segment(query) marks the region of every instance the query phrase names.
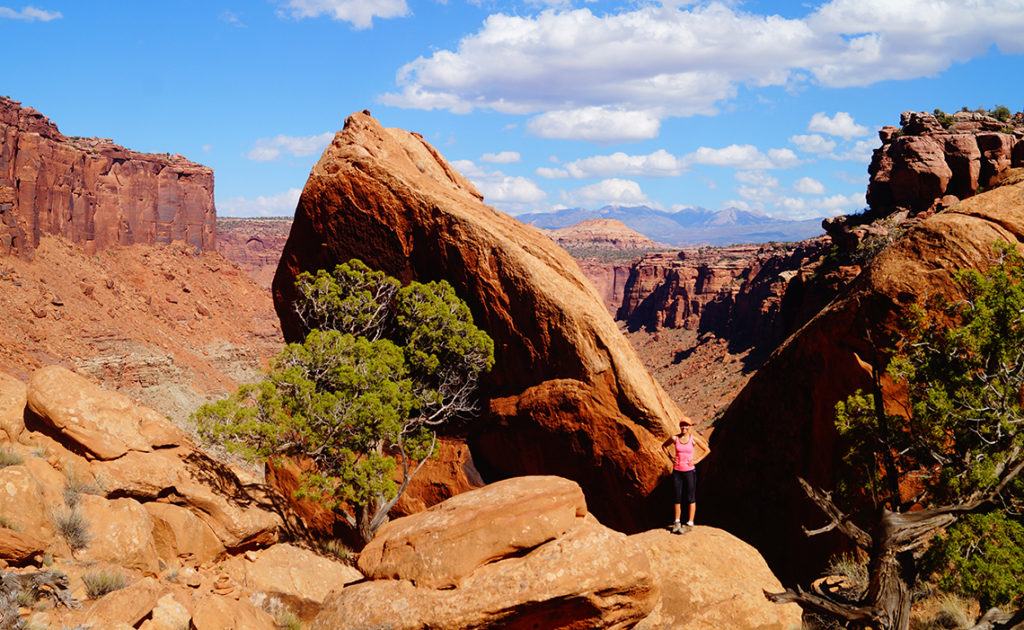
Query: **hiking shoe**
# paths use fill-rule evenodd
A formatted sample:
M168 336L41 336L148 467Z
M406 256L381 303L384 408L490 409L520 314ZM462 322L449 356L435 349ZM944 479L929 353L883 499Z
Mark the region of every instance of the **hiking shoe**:
M672 525L671 532L674 534L679 534L683 533L682 524L678 521L677 521Z

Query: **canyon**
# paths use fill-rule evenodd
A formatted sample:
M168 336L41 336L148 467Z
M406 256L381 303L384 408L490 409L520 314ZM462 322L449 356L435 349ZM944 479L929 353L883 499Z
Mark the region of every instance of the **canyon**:
M273 628L287 611L316 629L379 624L401 617L408 628L554 626L568 628L796 628L800 609L767 603L761 591L809 581L842 544L836 537L806 541L799 529L820 520L795 478L830 489L835 452L834 403L868 382L873 339L892 331L914 295L950 295L953 269L981 267L993 239L1019 243L1024 230L1024 115L1001 125L981 114L955 114L948 128L934 114L904 113L901 128L883 128L872 165L868 213L825 221L827 235L803 241L671 250L607 218L546 232L494 211L436 149L416 134L383 127L366 112L352 115L310 175L294 220L215 218L212 172L181 157L137 154L105 140L65 138L41 113L1 101L4 142L0 162L0 356L0 441L16 462L0 469L16 496L0 499L3 515L37 514L40 522L0 528L0 559L24 573L48 561L71 578L58 597L87 598L83 576L95 567L114 568L128 577L129 587L89 601L81 610L29 610L33 622L126 624L130 627ZM295 275L356 257L405 281L447 279L496 341L499 367L483 381L483 419L443 436L440 459L432 463L358 560L295 545L313 530L323 545L338 535L337 523L293 498L294 470L253 468L220 452L197 448L188 413L258 375L284 343L304 335L290 308ZM680 419L689 417L702 430L700 525L680 539L664 531L669 461L661 447ZM45 515L48 508L72 510L65 489L72 480L89 489L80 500L94 539L76 550Z

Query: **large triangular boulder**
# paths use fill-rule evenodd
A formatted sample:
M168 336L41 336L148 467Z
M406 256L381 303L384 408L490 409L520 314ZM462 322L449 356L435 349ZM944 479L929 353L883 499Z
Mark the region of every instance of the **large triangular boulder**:
M665 507L648 499L671 467L662 445L684 416L643 365L572 258L540 232L486 205L479 192L418 134L383 127L366 112L351 115L313 169L302 194L273 285L275 303L287 340L296 342L304 333L293 309L296 275L357 258L406 282L446 279L469 305L475 320L495 340L496 366L482 382L485 418L469 430L475 465L489 479L528 474L554 474L578 481L590 499L591 510L606 524L633 532L652 522L659 507L663 520Z

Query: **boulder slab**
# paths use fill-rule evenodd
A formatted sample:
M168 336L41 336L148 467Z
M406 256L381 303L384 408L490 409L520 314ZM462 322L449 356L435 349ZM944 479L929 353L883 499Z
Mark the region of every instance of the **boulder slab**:
M419 586L442 588L455 585L479 567L498 558L528 550L561 536L586 515L586 503L579 485L569 480L552 476L534 476L509 479L449 499L425 511L386 523L360 554L358 566L366 576L375 579L391 578L408 580Z
M598 517L613 526L637 531L650 517L647 498L671 467L660 447L684 415L651 377L606 310L599 295L569 255L541 233L484 204L480 193L418 134L386 128L365 112L351 115L313 169L303 191L273 284L275 304L287 341L296 341L305 334L292 309L296 275L356 258L405 282L446 279L469 305L475 321L495 340L496 368L481 381L486 419L476 425L469 440L477 466L487 479L533 474L556 474L576 480L593 500Z

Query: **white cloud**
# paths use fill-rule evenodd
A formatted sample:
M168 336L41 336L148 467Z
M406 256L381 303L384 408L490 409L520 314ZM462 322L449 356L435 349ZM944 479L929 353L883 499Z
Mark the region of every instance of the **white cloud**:
M289 9L288 13L296 19L307 18L314 18L325 14L337 20L350 22L357 29L372 28L372 19L376 17L383 18L404 17L410 13L405 0L289 0L285 6Z
M657 137L660 126L660 120L650 112L613 110L600 107L588 107L583 109L550 111L530 119L527 124L527 131L538 137L552 139L562 139L585 140L603 143L644 140Z
M776 213L792 219L806 219L824 216L833 216L860 211L865 205L865 197L863 193L847 195L837 194L832 196L807 198L803 197L783 197L773 200L776 209Z
M677 176L687 171L688 167L686 162L661 149L647 155L629 155L622 152L586 158L564 164L562 168L538 168L536 172L540 176L552 178L605 178L621 175L645 177L668 177Z
M262 138L255 141L253 146L246 155L247 159L259 162L277 161L286 155L297 157L305 157L322 152L334 138L335 132L327 132L318 135L303 137L297 137L278 135L272 138Z
M275 216L293 216L302 190L296 188L292 188L282 193L271 196L259 196L253 199L239 196L216 201L217 215L238 217Z
M0 7L0 18L14 19L28 21L39 21L48 22L63 17L60 11L51 11L38 9L32 6L26 6L19 11L6 7Z
M531 15L492 14L476 32L466 35L452 49L442 49L409 62L398 71L396 91L382 96L384 104L426 109L443 108L460 114L481 108L507 113L535 115L531 131L543 137L584 139L607 142L655 137L659 122L670 117L713 114L743 87L781 86L793 89L808 83L826 87L865 86L886 80L933 76L957 63L985 54L993 44L1005 53L1024 53L1024 13L1019 0L905 0L832 0L791 18L747 12L736 2L666 0L660 3L638 3L617 12L595 14L588 9L568 9L560 0L537 0L552 7ZM642 113L644 125L638 131L615 123L607 135L583 119L596 112ZM850 139L868 133L851 119L845 128L842 112L829 120L827 133Z
M486 153L481 156L480 160L484 162L503 164L514 163L522 161L519 152L507 151L503 151L498 153Z
M636 181L611 178L570 191L563 191L562 196L563 202L570 205L591 207L608 205L625 206L647 204L651 202L642 191L640 186Z
M808 125L808 131L817 132L848 139L867 135L871 132L867 127L855 123L853 118L848 112L837 112L831 119L823 112L819 112L813 115Z
M817 134L811 134L807 135L793 135L788 140L800 150L806 153L819 154L829 154L836 148L836 142L821 135Z
M874 150L881 145L879 140L874 139L870 140L859 140L852 146L833 157L838 160L855 161L865 163L870 161Z
M767 154L763 153L756 147L752 145L733 145L718 149L706 147L701 147L683 158L690 163L730 167L745 170L784 169L799 165L801 161L791 149L769 149Z
M520 176L509 176L500 171L489 171L468 160L453 160L451 165L474 184L484 197L484 202L511 214L516 214L538 209L534 205L546 198L547 194L528 178Z
M774 187L778 185L778 179L769 175L763 171L740 171L735 174L735 179L741 182L748 184L760 186L767 186Z
M797 192L802 194L817 195L821 195L825 193L825 187L820 181L810 177L805 176L796 180L793 185L793 189Z

